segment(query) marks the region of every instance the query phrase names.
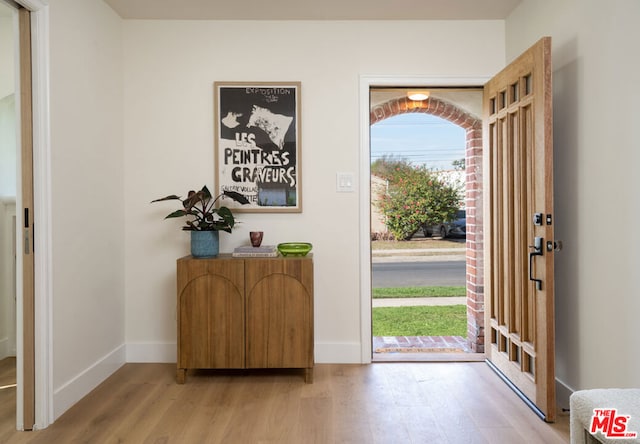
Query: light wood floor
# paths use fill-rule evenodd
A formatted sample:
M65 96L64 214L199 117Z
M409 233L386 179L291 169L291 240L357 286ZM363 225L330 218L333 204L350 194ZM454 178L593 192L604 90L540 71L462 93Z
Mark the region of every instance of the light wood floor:
M0 360L0 443L4 443L4 433L7 428L15 428L16 396L16 361L15 357L11 357Z
M14 432L14 421L0 421L0 443L223 443L227 444L276 443L383 443L401 444L418 443L494 443L515 444L525 443L548 444L569 442L568 416L562 414L556 424L545 424L483 363L379 363L370 365L316 364L313 384L305 384L299 371L213 372L190 372L184 385L174 384L175 364L127 364L45 430L33 432Z

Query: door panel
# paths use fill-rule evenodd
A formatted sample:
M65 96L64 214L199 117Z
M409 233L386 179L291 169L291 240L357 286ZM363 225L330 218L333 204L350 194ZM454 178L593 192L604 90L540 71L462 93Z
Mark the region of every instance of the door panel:
M35 326L35 295L34 278L35 268L33 244L34 235L33 222L34 218L33 197L33 134L32 111L32 90L31 39L30 12L23 8L19 8L18 13L19 19L20 81L21 171L21 200L23 208L22 245L22 280L23 290L22 294L23 316L23 422L24 430L31 430L35 422L35 340L34 336Z
M313 262L308 258L286 258L282 260L262 259L251 259L246 266L246 368L313 368L314 357L313 324Z
M208 274L197 277L188 282L179 292L180 316L179 323L178 368L184 369L193 368L245 368L244 355L244 295L240 292L243 288L242 281L237 278L242 277L243 267L234 267L234 263L220 265L215 271L211 270Z
M484 156L486 180L485 215L485 262L488 266L485 278L486 311L485 327L487 342L486 351L489 362L513 383L521 393L533 403L540 416L549 421L555 420L553 240L553 172L550 38L545 37L488 82L484 88Z

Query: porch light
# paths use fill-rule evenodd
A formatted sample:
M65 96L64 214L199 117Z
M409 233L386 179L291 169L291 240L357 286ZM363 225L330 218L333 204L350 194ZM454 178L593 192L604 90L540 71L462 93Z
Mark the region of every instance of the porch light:
M414 91L409 91L407 92L407 96L410 100L415 101L421 101L426 100L429 96L430 92L426 90L412 90Z

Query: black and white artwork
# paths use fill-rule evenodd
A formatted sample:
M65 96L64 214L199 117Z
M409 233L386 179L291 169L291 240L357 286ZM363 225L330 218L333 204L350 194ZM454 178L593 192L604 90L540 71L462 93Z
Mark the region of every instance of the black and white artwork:
M254 212L302 212L300 185L300 82L248 83L216 82L214 86L215 104L215 133L216 185L218 193L227 190L241 193L249 199L250 204L241 206L229 201L222 202L235 211Z

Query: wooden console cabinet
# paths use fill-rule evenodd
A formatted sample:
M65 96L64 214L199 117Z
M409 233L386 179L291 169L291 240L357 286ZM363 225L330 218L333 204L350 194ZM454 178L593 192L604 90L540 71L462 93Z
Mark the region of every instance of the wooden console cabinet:
M306 382L310 383L313 379L314 351L313 324L313 263L311 257L233 258L229 254L210 259L195 259L189 256L177 260L177 383L184 383L187 369L296 368L304 369Z

